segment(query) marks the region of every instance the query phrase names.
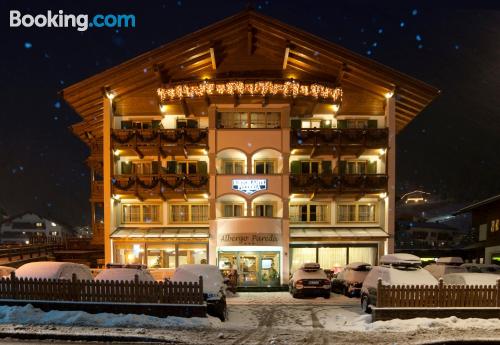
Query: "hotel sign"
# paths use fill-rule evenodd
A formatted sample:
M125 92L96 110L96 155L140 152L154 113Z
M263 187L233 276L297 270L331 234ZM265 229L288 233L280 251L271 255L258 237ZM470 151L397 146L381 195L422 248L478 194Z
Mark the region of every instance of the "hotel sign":
M226 233L224 234L219 234L218 239L219 245L222 246L276 246L281 245L280 235L275 233L238 233L232 234Z
M233 179L232 182L232 189L238 191L242 192L248 195L251 195L257 192L268 189L268 183L267 179L251 179L247 180L239 179Z

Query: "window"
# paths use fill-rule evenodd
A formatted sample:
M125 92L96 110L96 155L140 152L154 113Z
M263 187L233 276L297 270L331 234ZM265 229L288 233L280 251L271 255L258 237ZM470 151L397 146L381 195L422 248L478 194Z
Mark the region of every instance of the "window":
M301 161L300 164L300 170L301 174L318 174L320 171L320 162L318 161Z
M147 266L150 268L176 268L176 248L174 243L166 243L164 244L147 244Z
M273 217L274 215L274 205L272 204L256 204L255 207L254 215L258 217Z
M207 253L207 244L178 244L178 265L189 264L198 264L207 263L208 258Z
M232 160L223 160L222 163L222 173L225 174L243 174L244 168L244 161Z
M291 204L290 207L290 212L289 216L292 223L308 222L328 222L329 218L328 213L328 204Z
M372 204L340 204L337 208L337 222L376 222L376 205Z
M204 204L182 204L178 205L170 205L170 223L204 223L208 222L208 205Z
M177 173L180 174L197 174L197 168L198 162L196 161L178 161L177 164Z
M349 250L349 263L358 262L363 262L368 263L372 265L374 265L376 260L377 249L374 247L350 247Z
M275 168L274 170L275 165L275 161L271 160L256 160L255 163L255 174L274 174L275 172Z
M319 247L318 250L318 262L322 268L327 269L341 268L346 265L347 261L347 247Z
M124 244L114 244L115 258L115 262L122 264L143 264L144 250L144 244L137 244L128 243Z
M122 223L161 223L161 205L157 204L122 204Z
M316 262L316 248L290 248L291 259L291 263L290 272L293 273L298 269L305 263Z
M250 112L252 113L244 112L218 112L217 115L217 128L280 128L280 120L281 116L280 112Z
M243 204L224 204L223 207L223 217L242 217L244 213L243 212Z
M347 161L347 169L346 173L349 174L366 174L367 168L366 170L367 164L367 162L365 161Z

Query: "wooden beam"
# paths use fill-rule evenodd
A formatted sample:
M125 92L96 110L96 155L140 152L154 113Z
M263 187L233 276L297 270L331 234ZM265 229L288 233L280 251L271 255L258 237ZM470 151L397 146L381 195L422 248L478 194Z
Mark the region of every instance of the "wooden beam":
M348 68L346 63L343 63L342 67L340 69L336 79L335 84L336 86L340 86L345 72Z
M250 26L248 26L247 35L247 53L248 55L252 55L253 53L253 41L254 37L252 27Z
M240 103L240 100L238 95L236 94L234 94L234 105L235 109Z
M287 67L289 54L290 52L290 47L288 44L287 47L285 49L283 64L283 69L284 71Z
M215 53L215 50L212 46L210 49L210 55L211 59L212 69L215 70L217 69Z

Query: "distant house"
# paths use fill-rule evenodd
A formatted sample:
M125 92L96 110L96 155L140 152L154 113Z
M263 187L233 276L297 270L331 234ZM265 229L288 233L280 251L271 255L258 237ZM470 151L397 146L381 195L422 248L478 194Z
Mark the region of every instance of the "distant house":
M448 249L455 248L460 245L462 239L464 234L457 229L444 224L428 222L400 222L397 234L396 245L397 249Z
M500 194L486 199L467 206L455 212L455 215L470 213L472 219L471 236L474 243L465 249L473 253L477 262L491 263L500 264Z
M46 240L52 240L64 238L69 234L71 230L69 226L55 220L44 217L32 212L24 212L24 213L10 217L0 222L0 243L5 244L29 244L34 241L42 242Z

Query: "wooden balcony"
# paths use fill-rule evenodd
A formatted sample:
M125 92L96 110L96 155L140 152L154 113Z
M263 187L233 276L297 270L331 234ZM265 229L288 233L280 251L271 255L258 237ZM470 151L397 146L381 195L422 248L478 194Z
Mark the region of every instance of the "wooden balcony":
M176 174L157 174L153 175L115 175L112 180L112 194L123 196L134 197L142 199L160 198L164 200L170 197L175 197L184 196L188 194L201 194L208 193L209 185L209 179L208 175L204 175L192 174L188 175Z
M292 174L290 177L290 193L333 193L337 194L344 193L363 193L379 193L387 191L388 176L385 174L348 175L322 174L304 174L298 175Z
M388 147L388 128L350 129L335 129L315 128L313 129L291 129L290 134L290 144L292 149L296 149L308 151L314 151L318 154L332 154L340 155L340 151L343 154L358 153L367 149L384 149Z
M149 130L133 129L114 129L111 134L112 140L112 148L115 150L122 150L126 152L135 152L141 159L144 155L159 154L163 157L170 155L177 155L202 154L202 151L208 147L208 130L196 128L182 128L178 129L163 129Z
M103 245L104 243L104 224L99 222L93 223L92 230L93 231L91 243L95 245Z

